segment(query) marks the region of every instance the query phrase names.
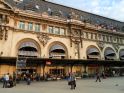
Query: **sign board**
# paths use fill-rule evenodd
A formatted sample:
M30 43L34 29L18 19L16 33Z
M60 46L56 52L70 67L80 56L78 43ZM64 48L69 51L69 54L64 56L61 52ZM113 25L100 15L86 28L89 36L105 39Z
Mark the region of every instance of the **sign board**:
M51 65L51 62L50 61L46 61L46 65Z

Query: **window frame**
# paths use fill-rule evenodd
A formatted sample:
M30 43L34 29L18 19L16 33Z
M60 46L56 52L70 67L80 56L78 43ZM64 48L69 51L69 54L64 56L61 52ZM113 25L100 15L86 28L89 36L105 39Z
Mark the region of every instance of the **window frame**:
M41 31L40 24L38 23L36 23L34 27L34 31L36 32L40 32Z
M23 21L19 21L19 26L18 24L19 27L17 28L25 30L25 22Z
M32 31L33 31L33 24L34 23L30 22L28 24L27 30Z

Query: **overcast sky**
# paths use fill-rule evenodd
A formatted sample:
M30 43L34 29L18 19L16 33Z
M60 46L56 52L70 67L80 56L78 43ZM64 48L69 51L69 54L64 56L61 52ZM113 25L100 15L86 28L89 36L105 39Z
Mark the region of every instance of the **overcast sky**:
M110 18L118 20L124 22L124 0L48 0L59 4L60 4L72 7L78 9L93 13L104 16Z

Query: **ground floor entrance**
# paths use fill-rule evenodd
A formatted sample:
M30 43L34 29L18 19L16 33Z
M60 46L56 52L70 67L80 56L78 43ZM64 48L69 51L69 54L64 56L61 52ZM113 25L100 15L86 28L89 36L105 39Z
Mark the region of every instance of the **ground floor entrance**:
M1 77L5 74L10 73L12 76L14 71L15 73L17 70L19 74L29 73L33 75L38 75L42 77L45 76L46 73L52 76L66 76L70 73L76 73L77 76L82 76L84 72L88 74L88 75L92 75L94 74L95 76L96 71L100 71L100 72L104 71L106 67L108 68L112 67L116 66L120 67L119 66L123 67L124 66L124 62L111 61L95 60L81 60L65 59L51 59L47 58L49 59L35 58L26 58L26 61L20 61L18 62L20 63L17 68L16 65L17 67L16 62L17 59L15 58L9 59L11 58L2 58L4 59L0 59L0 77ZM23 62L27 63L26 64L26 65L24 64L22 65ZM118 71L122 71L123 69L122 70L118 70ZM106 70L108 73L108 69ZM18 68L19 67L21 68Z
M51 69L49 70L50 74L55 75L61 75L65 74L65 70L63 69Z

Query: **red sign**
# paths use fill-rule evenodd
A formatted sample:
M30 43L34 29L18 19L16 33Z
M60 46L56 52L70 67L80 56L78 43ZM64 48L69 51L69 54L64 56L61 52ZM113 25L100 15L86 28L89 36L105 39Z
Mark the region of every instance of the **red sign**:
M46 62L47 65L51 65L51 62L50 61L46 61Z

